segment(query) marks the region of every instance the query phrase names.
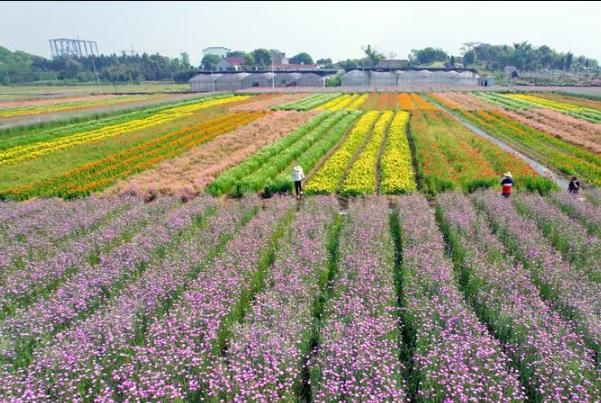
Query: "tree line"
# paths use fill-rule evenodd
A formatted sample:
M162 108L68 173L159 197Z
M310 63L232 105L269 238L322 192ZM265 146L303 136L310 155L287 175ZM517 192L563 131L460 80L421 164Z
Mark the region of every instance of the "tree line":
M42 81L85 82L96 81L96 74L99 80L107 82L133 82L171 80L178 82L186 82L194 74L194 70L190 63L188 54L182 52L179 58L171 58L157 54L151 55L146 53L140 54L103 55L82 57L66 56L49 59L19 51L12 52L6 48L0 47L0 84L6 85Z
M81 57L60 57L48 59L21 51L12 51L0 46L0 85L7 85L34 82L89 82L97 79L107 82L133 82L171 80L177 82L186 82L198 71L190 62L189 54L181 53L179 57L171 58L157 54L118 54ZM499 71L510 65L520 71L560 70L571 72L601 72L599 64L597 60L583 56L576 56L571 52L558 52L545 45L537 47L527 42L517 43L509 45L494 45L477 42L465 43L460 56L450 55L440 48L427 47L422 49L414 49L405 62L408 67L425 66L440 63L448 67L473 67L490 71ZM362 47L363 54L362 58L342 60L334 64L331 58L313 59L309 53L301 52L288 59L290 64L318 64L328 68L340 68L348 71L353 69L375 67L384 59L394 59L394 54L385 55L370 45ZM238 51L229 52L226 56L243 58L244 62L242 66L243 70L269 70L272 62L272 54L268 49L260 48L250 52ZM221 59L213 55L204 55L200 68L213 71Z
M273 60L272 52L264 48L260 48L249 52L241 51L237 50L228 52L225 57L234 57L243 59L242 70L269 70ZM287 59L289 64L315 64L322 65L326 68L332 68L333 64L331 58L326 58L314 60L307 52L301 52ZM219 56L208 54L203 57L201 63L201 69L208 71L215 70L217 65L222 60Z

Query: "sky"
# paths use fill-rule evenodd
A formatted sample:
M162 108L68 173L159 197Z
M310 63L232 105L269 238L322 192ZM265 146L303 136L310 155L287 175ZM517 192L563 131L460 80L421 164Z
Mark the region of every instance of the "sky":
M465 42L484 42L494 44L509 44L526 41L538 46L545 44L558 51L574 53L601 60L601 2L313 2L52 2L0 2L0 46L50 57L49 38L75 38L96 40L101 53L119 53L124 50L162 54L173 57L184 51L189 53L192 64L199 64L203 47L224 46L232 49L248 51L258 48L280 49L290 56L305 50L315 59L329 57L335 60L363 57L361 47L370 44L388 56L393 54L398 58L407 58L411 50L429 46L442 48L450 54L460 55Z

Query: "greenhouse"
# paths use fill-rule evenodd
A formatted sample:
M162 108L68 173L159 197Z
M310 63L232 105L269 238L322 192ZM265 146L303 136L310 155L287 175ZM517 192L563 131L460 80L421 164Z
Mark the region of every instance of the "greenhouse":
M325 79L317 74L311 73L302 73L297 80L295 85L302 87L325 87ZM293 74L299 74L298 72Z
M275 87L282 87L297 86L298 84L298 80L302 75L299 73L278 73L276 74L275 75Z
M224 74L216 80L215 85L215 91L228 91L237 90L247 88L249 87L245 85L245 79L251 74L247 73L238 73L236 74Z
M342 86L356 87L368 85L368 81L366 75L363 71L357 70L352 70L342 75Z
M386 72L370 71L369 74L369 85L374 86L397 86L397 77L394 73L390 72Z
M195 76L190 80L190 90L198 92L208 92L215 91L215 80L223 75L221 74L215 74L211 75L207 74L199 74Z
M243 88L262 87L272 87L275 80L274 73L269 72L265 73L238 73L241 74L246 74L243 80Z

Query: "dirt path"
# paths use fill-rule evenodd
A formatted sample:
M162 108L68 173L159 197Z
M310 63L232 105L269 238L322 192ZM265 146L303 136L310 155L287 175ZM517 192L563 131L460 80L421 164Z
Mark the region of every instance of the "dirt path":
M567 188L568 184L567 179L558 175L546 166L517 150L499 139L467 121L462 117L458 116L458 115L437 103L432 102L436 107L448 113L452 116L459 122L478 136L485 138L498 146L505 151L510 153L521 159L531 167L540 175L548 178L552 180L562 188Z

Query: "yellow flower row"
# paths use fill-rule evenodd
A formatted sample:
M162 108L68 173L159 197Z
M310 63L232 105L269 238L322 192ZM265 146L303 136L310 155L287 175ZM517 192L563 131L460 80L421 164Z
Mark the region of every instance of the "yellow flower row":
M3 152L0 152L0 166L38 157L53 152L77 145L121 135L160 124L189 115L199 110L235 101L244 100L251 96L232 96L223 98L196 103L168 109L143 119L135 119L126 122L108 126L93 130L81 132L47 141L41 141L10 148Z
M379 114L379 111L370 111L363 115L352 129L339 149L335 151L319 170L314 177L309 180L306 188L307 192L316 193L333 193L336 191L338 184L348 165L359 148L363 144Z
M360 96L347 106L345 109L350 110L356 110L367 100L368 96L368 94L364 94Z
M375 193L376 189L376 167L380 149L385 138L387 129L394 114L392 111L386 111L380 117L374 127L371 138L357 159L352 166L342 186L342 193L346 195L366 195Z
M319 109L326 110L326 109L333 110L339 110L343 108L353 101L357 96L350 94L344 94L320 106Z
M381 162L381 183L380 188L382 193L387 194L394 194L412 192L416 190L415 174L413 168L411 152L406 135L406 128L409 118L409 113L402 111L396 114L390 126L384 151Z
M39 105L19 106L4 108L0 107L0 118L12 118L21 116L34 115L46 113L57 112L89 108L97 106L112 105L117 105L123 103L135 101L142 101L153 97L149 95L141 95L139 96L122 96L111 98L89 99L85 100Z
M526 94L507 94L506 96L514 99L526 101L533 104L541 106L546 107L560 111L577 112L590 112L597 113L599 112L593 109L571 104L567 103L558 102Z

